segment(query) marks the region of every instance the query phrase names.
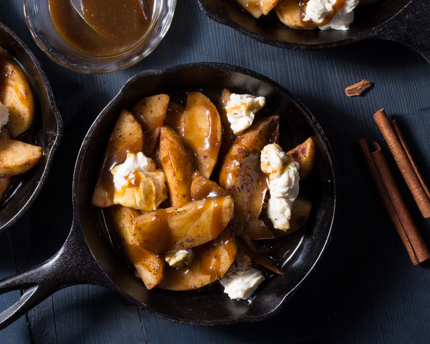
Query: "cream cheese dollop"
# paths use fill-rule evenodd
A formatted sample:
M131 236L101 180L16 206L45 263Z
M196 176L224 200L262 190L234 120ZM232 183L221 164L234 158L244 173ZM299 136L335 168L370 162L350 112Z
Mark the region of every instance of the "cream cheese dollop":
M154 211L167 197L167 190L166 181L164 173L161 169L157 169L155 164L152 160L140 152L136 154L128 152L124 163L116 166L111 170L113 177L115 191L114 194L114 204L120 204L124 206L145 211Z
M273 224L274 228L286 231L290 228L291 211L293 203L297 197L299 192L299 173L300 165L287 155L278 144L268 144L261 150L261 170L268 176L269 182L270 198L268 202L267 215Z
M257 288L265 279L261 271L253 268L251 268L244 271L239 271L227 272L220 280L221 285L224 287L224 292L232 299L238 299L245 300L251 297L254 292Z
M325 25L321 25L327 17L333 11L336 4L338 0L310 0L306 3L306 7L303 19L303 21L310 21L318 25L321 30L327 30L331 29L338 30L348 30L349 26L354 20L354 9L358 4L359 0L346 0L344 5L340 8L331 20Z
M192 249L187 249L185 250L177 250L171 251L166 253L165 257L165 261L172 267L179 269L184 268L189 265L192 261L194 256Z
M238 94L232 93L228 103L225 107L227 118L230 123L231 128L235 135L240 135L244 131L251 126L255 117L255 114L265 106L266 101L264 97L258 96L258 97L247 94Z

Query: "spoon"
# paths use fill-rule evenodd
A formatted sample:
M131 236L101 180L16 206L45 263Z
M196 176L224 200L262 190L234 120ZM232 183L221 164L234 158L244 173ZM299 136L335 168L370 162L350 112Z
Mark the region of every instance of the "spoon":
M84 8L82 0L70 0L71 5L78 14L85 22L86 24L92 28L95 32L104 37L107 35L92 25L86 18L84 14ZM146 4L144 0L138 0L144 16L145 20L147 20L147 9Z

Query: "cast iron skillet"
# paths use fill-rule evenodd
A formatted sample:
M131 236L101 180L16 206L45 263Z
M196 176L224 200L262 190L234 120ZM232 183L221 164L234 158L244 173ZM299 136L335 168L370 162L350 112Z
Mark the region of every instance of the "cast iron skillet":
M341 46L367 39L382 39L400 42L414 49L430 62L430 26L428 25L430 13L430 2L426 0L380 0L374 4L358 7L355 12L355 20L347 31L294 30L287 27L278 20L275 13L271 13L265 18L256 19L236 5L235 0L198 0L200 7L207 16L220 23L229 26L243 34L263 43L283 48L302 50L316 50Z
M14 223L29 207L33 202L40 191L48 175L49 170L52 163L53 156L59 144L62 131L62 118L55 104L54 97L47 77L42 69L41 65L28 47L15 33L2 23L0 21L0 47L8 51L19 63L26 73L34 92L36 104L35 119L31 129L36 137L37 143L43 147L43 157L36 167L24 174L20 184L8 198L4 205L0 209L0 233Z
M0 328L3 328L21 316L57 290L75 284L92 284L106 287L117 292L127 300L151 314L170 320L193 325L216 325L263 320L276 313L280 307L299 287L320 259L330 239L335 214L336 198L336 186L335 169L332 152L326 136L321 127L307 109L284 88L263 76L249 70L225 64L200 63L178 66L162 70L151 70L142 72L131 78L99 115L90 128L83 142L76 162L73 180L73 200L74 215L72 227L66 242L56 255L40 266L0 281L0 293L18 289L27 289L20 299L12 306L0 314ZM251 304L246 301L231 301L223 291L218 282L195 291L175 292L156 289L147 291L143 284L125 265L114 252L107 236L100 210L90 204L99 166L111 132L122 109L130 109L142 97L157 94L200 89L221 91L226 86L234 92L244 92L266 96L269 109L281 114L281 128L283 143L293 147L310 136L314 137L316 143L318 158L307 194L311 196L313 204L312 215L305 230L295 237L300 244L296 250L288 253L289 258L283 269L284 274L273 277L260 286L257 295ZM281 241L279 245L288 247L288 243Z

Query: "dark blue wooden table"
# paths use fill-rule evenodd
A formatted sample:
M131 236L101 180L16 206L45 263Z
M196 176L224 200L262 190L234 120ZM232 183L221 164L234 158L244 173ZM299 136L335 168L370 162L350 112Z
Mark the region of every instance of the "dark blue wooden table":
M68 233L72 220L71 183L74 164L81 142L92 121L127 79L139 71L201 61L230 63L254 70L276 81L288 89L308 107L323 127L331 140L338 166L340 199L334 236L325 256L310 277L276 317L261 323L207 328L182 325L150 316L107 289L85 285L66 288L58 292L0 333L0 343L319 343L424 343L430 341L430 264L413 266L387 215L360 170L350 145L361 138L384 143L371 115L383 107L389 116L398 119L425 179L430 183L430 65L417 53L396 43L380 41L369 41L331 50L310 52L283 50L256 42L210 20L200 11L195 0L180 0L169 32L156 50L148 57L132 68L107 75L81 75L56 65L33 42L24 20L21 0L0 0L0 20L11 28L28 44L42 64L50 80L58 107L64 119L64 135L47 183L36 201L24 217L0 236L0 278L43 262L60 248ZM398 178L401 189L426 243L430 247L430 222L421 217L402 180ZM371 80L374 86L364 97L347 98L343 88L363 79ZM0 296L0 310L5 309L19 298L20 292L11 292Z

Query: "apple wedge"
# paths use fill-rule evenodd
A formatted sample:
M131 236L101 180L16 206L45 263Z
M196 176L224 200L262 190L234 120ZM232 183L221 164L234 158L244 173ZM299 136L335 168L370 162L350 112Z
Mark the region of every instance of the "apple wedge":
M168 105L167 112L165 120L165 124L171 128L177 133L181 136L183 135L183 118L185 109L183 105L171 99Z
M300 0L280 0L274 9L277 16L280 21L285 25L291 28L296 29L314 29L316 26L311 23L307 24L306 22L303 22L301 18L302 14L302 10L300 6Z
M257 19L263 14L266 15L278 4L279 0L262 0L258 1L252 0L237 0L238 3L247 11L253 16Z
M188 92L186 105L182 121L183 126L182 135L185 142L193 152L196 158L197 167L203 176L209 178L216 164L221 143L222 133L221 120L217 109L213 103L203 94L199 92Z
M43 153L42 147L37 146L20 141L1 137L0 140L0 176L8 177L24 173L34 167L39 161Z
M129 262L133 264L138 274L149 291L161 282L164 276L165 264L163 259L158 255L152 252L146 250L137 245L133 237L133 219L141 215L140 211L118 205L115 205L105 210L106 217L111 230L115 231L114 235L118 238L117 245L121 248L121 253Z
M112 132L99 169L98 176L92 199L92 205L103 208L108 207L113 205L114 191L113 177L110 170L116 165L123 163L126 159L127 153L131 152L135 154L142 151L143 141L143 134L141 126L130 111L123 110L118 119Z
M237 248L234 237L230 231L226 229L214 240L193 249L194 258L191 264L185 268L179 270L169 267L166 268L165 278L157 287L164 289L178 291L191 290L200 288L213 282L222 277L228 270L234 261L236 256Z
M221 159L225 156L232 144L234 140L235 136L232 129L231 130L231 125L227 117L227 114L225 108L228 104L230 100L231 91L227 89L223 89L219 106L220 112L219 110L221 121L223 132L221 145L219 155Z
M9 121L7 126L12 138L15 138L29 129L34 119L34 98L31 87L26 77L24 72L8 53L0 47L0 100L9 110Z
M260 164L260 157L262 148L269 143L277 143L279 136L279 116L272 116L263 119L255 123L242 134L236 138L226 156L221 168L219 178L220 186L229 194L233 196L235 203L242 207L245 211L258 218L261 211L268 188L266 175L261 171Z
M202 245L216 238L225 228L233 216L234 208L233 200L229 195L224 197L208 198L198 201L191 202L179 207L175 207L164 209L159 209L153 212L147 213L138 217L133 220L134 230L133 235L139 246L147 250L158 253L164 253L169 251L187 249Z
M233 231L236 237L240 237L247 234L251 240L256 240L271 239L275 237L272 232L264 223L264 222L247 212L239 205L235 203L234 212L234 216L228 225ZM216 197L228 195L216 182L209 180L196 171L193 176L193 179L191 187L191 196L193 200L199 200L208 197Z
M193 154L180 136L171 128L167 126L162 126L160 130L158 156L158 160L164 172L166 177L170 200L173 207L183 205L191 200L190 188L191 189L192 176L196 168Z
M146 156L151 157L159 135L160 128L164 123L170 98L167 94L159 94L152 96L143 98L132 108L131 112L140 123L144 134L144 139L143 152Z
M311 172L314 166L316 158L316 153L315 144L311 136L305 141L286 153L286 154L295 160L300 166L299 174L300 178L300 181L304 180Z

